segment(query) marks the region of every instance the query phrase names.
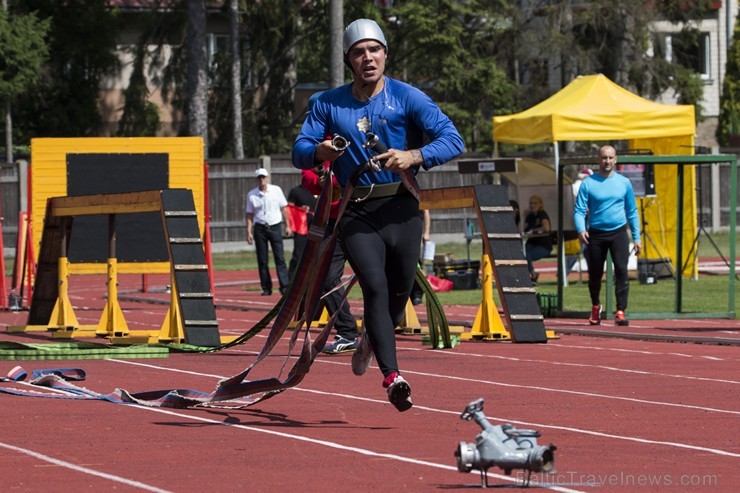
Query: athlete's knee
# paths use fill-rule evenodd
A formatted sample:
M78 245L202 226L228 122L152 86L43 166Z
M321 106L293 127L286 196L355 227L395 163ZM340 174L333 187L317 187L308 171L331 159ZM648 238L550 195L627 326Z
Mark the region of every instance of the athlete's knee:
M363 269L358 275L359 280L364 296L370 296L374 297L387 292L387 284L385 275L382 269Z

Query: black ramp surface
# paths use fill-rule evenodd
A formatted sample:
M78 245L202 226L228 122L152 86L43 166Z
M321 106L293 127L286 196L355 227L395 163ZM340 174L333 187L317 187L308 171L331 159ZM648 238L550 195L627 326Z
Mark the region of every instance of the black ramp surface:
M196 210L191 190L181 189L162 190L162 218L166 232L174 274L174 283L178 298L186 342L193 345L213 347L220 344L220 340L213 296L210 290L209 272L199 228Z
M514 342L548 342L544 321L526 265L521 236L518 231L505 187L500 185L478 185L474 187L476 206L478 210L485 250L489 254L492 264L493 274L502 304L504 321Z

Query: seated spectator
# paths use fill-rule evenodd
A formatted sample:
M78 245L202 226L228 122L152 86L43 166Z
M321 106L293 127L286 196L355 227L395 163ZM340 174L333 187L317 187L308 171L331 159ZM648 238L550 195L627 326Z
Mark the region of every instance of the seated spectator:
M529 210L525 216L524 231L524 236L527 238L525 247L525 251L529 273L533 283L537 282L539 275L534 269L533 262L550 255L552 248L552 243L551 226L549 216L543 206L543 201L541 197L537 195L533 195L529 200Z

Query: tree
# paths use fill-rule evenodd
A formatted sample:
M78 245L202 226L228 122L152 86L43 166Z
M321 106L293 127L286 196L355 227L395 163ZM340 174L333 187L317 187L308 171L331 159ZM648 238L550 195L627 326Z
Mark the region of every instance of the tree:
M295 135L294 127L293 95L296 83L296 47L300 41L302 9L307 2L299 0L276 0L268 2L249 0L243 26L245 43L247 44L245 63L248 79L244 86L244 123L246 139L245 152L248 156L268 153L289 152Z
M343 8L344 0L329 0L329 40L330 44L329 57L329 77L328 84L331 89L342 85L344 81L344 72L342 39L344 27L343 18L344 9Z
M730 137L740 135L740 17L736 17L732 42L728 54L724 79L723 82L720 106L719 124L717 130L717 138L721 146L730 146Z
M139 136L154 136L161 126L158 106L150 101L145 71L147 52L145 43L141 42L135 48L132 74L128 86L124 92L125 102L117 133L118 136L134 137Z
M128 86L124 91L124 103L123 112L115 135L128 137L145 136L154 136L162 128L159 107L150 101L150 83L156 84L162 82L154 75L159 73L161 67L162 57L158 49L150 49L162 39L161 29L163 25L169 25L164 19L156 5L149 12L143 11L129 17L127 21L127 27L132 28L135 22L136 27L132 31L140 32L136 45L124 48L132 54L132 71Z
M389 45L387 74L416 86L428 93L452 119L463 136L469 151L486 151L491 149L491 116L515 110L516 86L503 69L498 47L506 30L508 16L515 12L507 0L472 0L468 1L444 0L425 1L415 0L384 2L387 7L379 8L379 2L345 2L345 25L357 18L369 18L377 21L382 28ZM326 0L313 4L317 12L303 18L298 34L298 80L302 82L323 82L329 80L329 67L332 60L330 52L330 15Z
M630 88L642 96L654 99L671 89L675 92L680 103L696 105L699 118L701 114L702 85L699 75L674 55L674 61L667 60L663 44L665 38L651 28L655 20L665 20L682 26L681 31L674 34L674 39L684 39L689 44L697 42L698 31L694 23L705 15L708 2L670 0L658 2L637 2L633 0L596 0L588 2L574 2L570 0L559 0L543 3L523 0L520 15L512 17L511 35L519 40L516 49L509 51L518 65L517 79L521 81L521 107L527 107L545 98L571 81L576 74L602 73L618 84ZM552 73L563 73L559 87L550 86Z
M428 93L456 123L470 151L489 151L491 116L520 110L544 99L580 73L599 72L649 98L673 88L681 102L697 104L701 97L701 81L689 65L669 62L660 56L661 38L649 30L656 17L680 23L701 17L707 0L646 2L631 0L594 0L586 3L570 0L397 0L390 2L344 2L344 24L359 17L373 18L381 24L389 42L388 75L411 83ZM239 134L247 155L288 152L303 114L295 114L293 96L298 81L337 84L349 79L349 72L335 73L339 55L331 52L330 19L340 0L227 0L222 9L231 19L233 49L212 54L214 63L209 66L205 34L206 3L201 0L160 0L152 3L152 19L135 50L134 74L126 93L126 103L119 131L121 135L145 135L155 132L159 118L148 99L146 78L161 68L162 97L187 116L187 126L179 133L204 136L210 155L239 155ZM36 18L48 23L49 60L42 68L37 91L24 91L15 98L14 112L24 125L15 132L21 137L98 135L100 127L99 94L106 77L115 76L118 69L117 48L121 30L121 13L108 7L107 0L17 0L13 3L15 16L37 11ZM680 34L689 47L698 32L689 21ZM13 48L9 42L1 42L0 55ZM552 73L562 74L553 85ZM243 129L239 131L239 117L243 117ZM238 50L242 57L228 56Z
M206 39L206 10L204 0L188 0L188 27L187 50L187 89L188 131L190 136L203 136L204 144L204 151L206 158L208 155L208 115L207 92L208 88L207 71L207 65L208 61Z
M229 13L231 57L231 90L233 127L232 125L233 153L235 159L244 159L243 136L242 111L241 86L241 60L240 39L239 0L229 0Z
M13 137L12 132L11 101L31 89L37 82L40 67L48 55L48 49L44 39L49 27L49 22L37 18L34 14L22 15L14 15L11 21L9 12L0 8L0 100L6 101L6 162L12 162Z
M507 113L515 109L516 87L501 66L498 45L509 24L507 19L512 13L509 2L493 0L472 0L465 2L450 0L438 0L427 2L410 1L402 2L398 1L384 12L384 30L389 41L388 74L424 89L452 119L463 137L468 151L491 151L491 116Z
M62 2L49 2L45 0L25 0L15 3L19 13L35 12L37 17L50 23L47 35L49 54L40 74L37 90L28 92L19 97L14 111L17 117L25 123L19 134L26 141L35 136L54 137L74 137L98 135L102 123L98 104L104 77L116 75L119 69L116 47L120 29L118 12L107 8L105 0L66 0Z

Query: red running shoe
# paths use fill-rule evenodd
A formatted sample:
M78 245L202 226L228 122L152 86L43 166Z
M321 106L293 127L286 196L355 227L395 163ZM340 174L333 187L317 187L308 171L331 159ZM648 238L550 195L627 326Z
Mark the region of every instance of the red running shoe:
M601 312L602 306L600 305L594 305L592 308L591 314L589 318L589 324L592 325L600 325L601 323Z
M623 310L619 310L616 312L615 319L615 325L620 326L628 326L630 322L626 319L625 314Z
M383 380L383 387L387 389L389 402L393 404L399 412L403 412L411 408L413 405L410 395L411 395L411 390L410 386L401 375L394 371Z

